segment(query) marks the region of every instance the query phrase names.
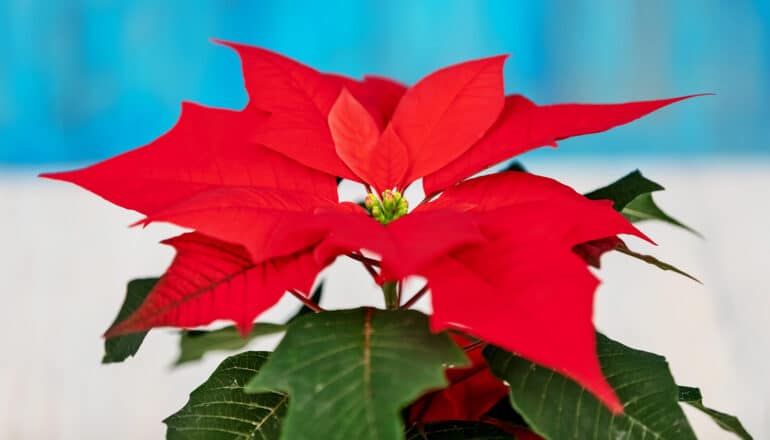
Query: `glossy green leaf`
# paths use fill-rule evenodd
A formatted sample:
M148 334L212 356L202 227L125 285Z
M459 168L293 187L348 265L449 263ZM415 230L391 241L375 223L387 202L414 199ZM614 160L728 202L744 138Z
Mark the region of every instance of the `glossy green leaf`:
M234 351L242 349L256 337L277 333L284 331L285 325L266 323L255 323L251 332L246 338L242 337L238 331L234 326L230 326L220 329L212 331L201 331L197 330L183 331L180 338L180 355L174 364L177 365L199 360L207 353L213 351Z
M638 196L625 206L621 212L630 222L638 222L646 220L660 220L689 231L694 234L703 237L700 233L670 216L657 206L651 193L646 193Z
M255 394L246 394L243 389L244 384L258 372L268 358L269 352L246 352L228 358L220 364L208 380L191 393L188 402L181 410L164 420L167 427L167 440L218 440L255 439L270 440L277 439L280 435L282 420L285 414L289 397L282 393L270 392Z
M654 192L664 190L663 186L644 177L639 170L636 170L609 185L585 194L587 198L595 200L605 199L613 201L613 207L620 212L631 222L637 222L645 220L660 220L687 230L699 236L698 232L675 219L664 212L655 203L652 194Z
M658 355L629 348L602 335L597 333L597 351L603 372L625 407L624 414L614 415L589 392L579 385L556 372L494 347L486 347L484 354L494 374L509 383L511 403L532 429L548 439L659 439L663 440L696 439L694 434L678 402L678 388L674 382L665 359Z
M109 338L105 340L105 352L102 359L102 363L112 363L121 362L130 356L134 356L141 345L148 331ZM143 302L158 281L158 278L150 278L146 279L138 279L130 281L127 286L126 296L117 316L111 326L125 319L135 311Z
M594 200L609 200L613 201L613 206L617 211L621 211L638 196L656 191L663 190L662 186L644 177L638 169L632 172L607 186L598 189L586 194L585 197Z
M478 422L451 421L432 423L410 429L406 434L406 440L513 440L513 436L492 425Z
M305 439L342 439L399 440L404 438L404 429L400 413L401 409L427 391L445 386L444 367L448 365L462 366L468 364L465 355L446 334L430 333L427 316L412 310L384 310L364 308L360 309L325 312L304 316L290 323L286 335L262 370L246 387L247 392L274 390L289 392L291 399L281 438L286 440Z
M664 262L650 255L643 254L630 250L627 246L620 244L615 248L617 251L655 266L666 271L672 271L688 278L702 284L700 280L695 277L672 265Z
M710 408L703 405L701 392L698 388L679 386L679 400L685 402L706 414L723 429L734 434L744 440L752 440L753 438L746 430L737 417Z

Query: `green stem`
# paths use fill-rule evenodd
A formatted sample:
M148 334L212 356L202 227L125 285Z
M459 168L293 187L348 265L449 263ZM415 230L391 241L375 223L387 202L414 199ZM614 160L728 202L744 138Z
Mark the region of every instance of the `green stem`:
M384 295L386 307L388 309L399 309L399 304L397 290L397 282L387 282L382 285L382 290Z

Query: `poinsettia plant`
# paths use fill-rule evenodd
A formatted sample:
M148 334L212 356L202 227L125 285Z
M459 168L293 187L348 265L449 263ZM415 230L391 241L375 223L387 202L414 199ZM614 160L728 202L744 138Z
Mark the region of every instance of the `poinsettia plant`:
M664 269L691 276L653 257L632 251L619 236L629 235L652 241L632 223L654 218L687 228L656 206L651 193L664 189L637 171L584 196L556 180L532 174L515 162L501 171L477 175L521 153L574 136L604 131L689 97L627 103L538 105L520 95L505 95L502 72L505 55L474 60L440 69L409 87L383 77L350 78L321 72L265 49L223 42L240 55L249 103L243 110L225 110L184 102L177 125L150 144L80 170L43 175L79 185L120 206L144 214L141 225L165 221L192 231L163 241L177 251L163 277L130 281L124 305L106 334L105 362L119 362L136 353L148 329L168 326L182 328L180 363L196 360L211 350L241 350L251 338L270 333L284 334L274 352L245 352L226 359L180 411L166 419L168 439L432 439L695 438L679 404L684 401L707 413L726 430L750 439L737 419L704 406L698 389L676 385L662 357L625 346L596 331L592 319L600 256L617 251ZM340 257L357 260L383 293L371 298L371 306L348 310L324 310L319 303L323 288L319 273ZM287 323L265 323L259 317L288 294L304 305ZM340 200L339 181L350 180L366 190L364 200ZM232 321L235 327L189 330L219 320ZM407 200L405 189L421 185L424 199ZM430 298L430 314L412 309L422 297ZM424 287L408 293L406 279L423 279Z

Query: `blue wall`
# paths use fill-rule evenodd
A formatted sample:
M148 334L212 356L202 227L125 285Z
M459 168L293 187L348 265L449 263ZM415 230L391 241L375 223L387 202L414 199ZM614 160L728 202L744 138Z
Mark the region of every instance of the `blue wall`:
M643 122L604 135L572 140L562 149L565 154L648 154L687 157L764 154L770 150L770 0L715 0L626 2L614 0L512 1L346 1L302 2L158 0L109 1L105 0L0 0L0 164L96 160L144 143L166 130L176 120L180 100L193 100L215 106L240 107L245 101L237 57L229 50L209 43L209 37L222 38L264 46L295 57L320 69L355 75L378 72L410 83L434 69L463 59L499 53L513 53L506 69L507 91L524 93L538 102L577 101L606 102L663 97L700 92L715 92L718 96L701 98L665 110Z

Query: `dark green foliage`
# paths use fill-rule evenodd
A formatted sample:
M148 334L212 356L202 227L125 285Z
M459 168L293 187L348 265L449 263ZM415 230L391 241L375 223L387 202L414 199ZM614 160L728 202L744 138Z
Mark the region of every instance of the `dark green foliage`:
M105 340L105 352L101 363L112 363L121 362L130 356L135 355L148 332L146 331L109 338ZM138 279L130 281L127 286L126 296L117 316L113 322L112 326L124 320L138 308L149 294L157 282L159 278L149 278L147 279Z
M246 392L287 391L291 399L281 438L286 440L303 439L344 439L399 440L404 438L404 429L400 414L401 409L427 391L445 386L444 369L446 365L465 365L468 359L446 334L434 334L430 332L426 315L410 310L383 310L366 308L360 309L326 312L304 316L291 323L283 340L259 374L246 385Z
M576 383L556 372L494 347L486 347L484 354L494 374L510 384L510 396L512 405L534 431L549 439L695 439L695 435L678 403L678 389L669 371L666 360L658 355L632 349L599 334L597 335L598 353L603 372L625 406L625 414L614 415L589 392Z
M753 438L745 429L737 417L710 408L703 405L701 392L698 388L679 386L679 400L688 404L696 408L706 414L723 429L734 434L744 440L752 440Z
M189 401L181 410L164 420L167 427L167 440L221 440L252 439L273 440L279 438L282 420L286 410L288 398L285 394L272 392L253 394L246 394L243 390L244 384L258 372L270 354L262 352L246 352L226 359L221 363L208 380L191 393Z

